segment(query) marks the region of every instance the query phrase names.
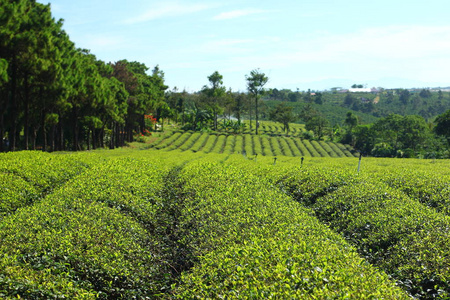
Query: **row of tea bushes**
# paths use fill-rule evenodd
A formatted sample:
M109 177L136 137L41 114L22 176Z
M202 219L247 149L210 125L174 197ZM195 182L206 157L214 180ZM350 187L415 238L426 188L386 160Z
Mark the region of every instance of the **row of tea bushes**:
M346 185L329 194L319 198L311 207L315 211L318 218L329 225L334 230L344 235L359 251L369 262L373 263L395 278L399 284L412 295L424 299L433 299L437 297L447 297L450 293L450 259L448 255L450 244L450 219L442 215L412 199L400 191L390 188L382 183L370 180Z
M88 170L70 180L40 201L4 218L0 223L0 298L47 299L142 299L153 298L164 291L170 283L171 262L170 249L166 249L163 238L164 232L156 230L158 224L167 224L158 216L166 216L161 213L165 200L162 199L164 183L170 164L134 158L117 158L106 160L101 159Z
M273 166L269 164L257 164L237 158L230 158L228 162L237 165L245 165L247 171L268 179L288 195L314 211L317 217L335 231L341 234L357 248L360 254L370 262L380 267L397 280L399 284L412 295L425 299L450 295L450 276L448 251L450 246L450 218L421 204L418 200L410 197L404 193L405 186L389 187L384 181L393 185L389 180L391 174L385 172L385 176L375 171L357 175L345 162L340 166L335 162L329 164L301 167L289 163ZM413 174L424 174L413 170L407 170ZM430 177L421 177L426 182Z
M345 145L330 142L305 140L298 138L281 136L275 137L264 135L243 134L239 135L216 133L211 134L207 133L181 132L174 132L172 136L165 136L150 146L155 149L169 151L177 149L184 151L190 150L195 152L214 153L238 154L244 152L248 155L252 156L256 155L269 156L294 156L317 157L354 157L355 155L347 149Z
M52 190L85 170L89 167L89 155L53 155L48 153L33 151L25 152L7 153L0 154L0 193L1 197L0 206L0 219L6 215L14 212L21 207L32 204L46 194L51 193Z
M200 162L193 162L184 167L180 174L180 180L184 182L183 189L186 196L181 222L182 227L194 227L184 238L191 241L191 247L200 260L190 272L184 273L179 284L175 289L174 296L183 299L225 298L230 299L280 299L287 298L310 299L341 298L366 298L407 299L406 294L398 288L383 274L368 264L338 235L332 232L311 216L312 213L273 187L268 180L259 176L250 174L245 164L240 167L218 163L209 163L204 160Z
M394 170L384 170L384 172L379 172L376 177L381 181L396 189L399 189L407 194L412 198L417 200L425 205L445 214L450 216L450 174L441 173L439 168L433 168L432 170L428 170L420 168L414 170L398 168Z

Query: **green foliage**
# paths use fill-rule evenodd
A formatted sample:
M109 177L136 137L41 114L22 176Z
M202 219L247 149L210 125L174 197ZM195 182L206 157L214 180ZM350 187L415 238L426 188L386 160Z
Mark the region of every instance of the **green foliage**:
M362 152L376 156L391 156L400 153L409 153L407 157L414 157L421 152L428 152L436 150L430 142L433 138L429 126L421 116L414 115L408 116L402 116L393 114L380 119L371 126L357 126L353 132L356 148ZM404 156L401 154L400 157Z
M112 148L124 145L125 141L132 142L134 132L144 132L143 117L145 113L153 112L158 117L169 117L164 101L164 91L168 88L164 84L164 73L156 66L151 76L146 74L148 68L140 63L123 60L108 65L98 59L86 49L77 49L62 28L63 20L55 21L51 14L50 5L45 5L32 1L23 0L19 1L3 1L0 22L0 104L1 111L0 137L8 139L8 149L4 149L4 142L0 143L0 151L22 149L35 149L39 147L45 150L75 150L108 146Z
M446 137L447 140L450 146L450 110L447 110L446 112L441 115L438 116L435 121L436 125L435 129L434 129L437 134Z
M247 87L247 88L249 92L255 100L255 110L256 130L256 134L258 134L259 126L259 116L258 109L259 107L258 102L259 98L263 95L265 91L264 88L268 81L269 80L267 76L258 69L257 69L250 71L250 75L246 75Z
M194 241L195 251L200 255L198 264L191 272L183 274L181 282L175 289L175 296L180 299L193 298L250 298L254 299L267 298L284 298L371 297L402 298L406 297L389 283L386 277L361 260L350 248L346 248L344 241L316 221L301 206L297 206L277 190L272 188L265 179L250 174L237 167L206 163L195 163L186 167L182 173L185 183L186 192L190 195L183 222L203 224L198 231L192 232L189 239Z
M296 118L294 114L293 115L292 107L288 106L287 106L283 103L278 104L274 109L269 112L269 116L270 120L272 120L276 122L282 123L284 127L284 131L288 132L289 130L289 123L295 122Z
M68 298L72 299L219 298L363 298L406 299L408 295L423 299L444 298L449 295L448 248L450 238L448 161L363 158L361 171L356 175L356 158L315 158L310 155L332 156L349 152L348 146L322 141L302 141L295 138L191 132L177 135L171 143L177 150L170 151L121 149L74 154L53 154L38 152L3 153L0 158L2 213L0 220L0 298L12 299ZM231 154L246 150L247 156ZM199 153L189 151L195 146ZM277 155L276 165L272 155Z
M71 178L84 171L88 166L83 160L77 159L77 156L55 156L40 152L22 152L18 153L12 153L0 154L0 176L2 179L0 182L0 190L2 197L0 203L0 219L5 216L14 212L18 209L25 206L30 205L55 189Z
M370 262L379 266L398 281L399 285L415 296L426 299L436 297L444 297L449 294L448 283L450 275L444 266L449 263L447 257L441 253L442 245L449 242L450 236L448 230L450 222L448 218L422 205L419 201L426 203L427 195L430 199L433 189L427 192L427 181L415 189L411 188L427 177L424 173L417 173L416 181L403 187L405 175L396 180L396 172L393 165L390 173L379 167L376 179L368 176L356 177L344 169L338 170L330 166L315 169L311 168L300 171L286 169L280 170L280 174L273 179L286 193L313 210L318 218L330 226L334 231L339 232L349 241L358 248L359 253ZM442 195L445 201L448 178L448 173L434 191ZM391 189L381 182L385 180L410 194L414 199L395 189ZM433 255L427 249L439 249ZM422 245L422 239L426 239L426 246ZM391 178L396 181L391 183ZM269 174L274 175L272 170Z
M159 150L172 150L179 149L183 151L191 151L196 152L200 151L208 153L221 153L236 154L245 151L246 155L281 156L294 156L333 157L352 157L357 154L352 148L348 149L340 143L340 145L330 142L318 141L311 141L294 137L287 137L281 133L285 130L281 126L268 122L263 121L261 127L261 133L265 134L259 136L247 134L239 135L235 136L230 133L223 132L219 134L211 133L175 132L170 135L168 134L150 146ZM289 133L300 133L301 127L294 126ZM236 137L232 139L228 137Z

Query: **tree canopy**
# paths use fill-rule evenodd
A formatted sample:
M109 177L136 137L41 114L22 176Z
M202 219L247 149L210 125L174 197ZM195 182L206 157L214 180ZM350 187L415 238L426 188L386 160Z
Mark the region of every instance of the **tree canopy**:
M109 145L115 147L133 139L133 134L145 132L144 114L158 114L164 99L164 93L167 88L164 84L164 74L157 66L151 75L147 74L148 68L142 63L123 60L113 63L107 64L99 60L87 49L77 49L62 28L63 24L62 20L55 21L51 14L50 6L27 0L10 1L0 0L0 135L3 139L0 145L0 151L20 149L71 150Z
M264 87L267 83L269 79L268 78L267 76L258 69L257 69L250 71L250 75L246 75L247 84L247 88L250 94L252 94L255 100L255 112L256 130L256 134L258 134L259 121L258 112L258 100L260 96L264 93Z
M293 110L291 106L288 106L283 103L280 103L274 108L269 112L269 118L274 121L277 122L282 123L284 127L284 131L287 133L289 130L289 123L291 123L295 121L296 120L296 116L294 115Z

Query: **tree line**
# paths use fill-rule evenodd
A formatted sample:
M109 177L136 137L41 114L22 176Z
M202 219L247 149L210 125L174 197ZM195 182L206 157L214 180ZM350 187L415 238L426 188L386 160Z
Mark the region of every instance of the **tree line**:
M223 76L217 70L207 77L208 82L199 92L189 93L185 91L180 92L176 87L172 90L166 92L166 102L168 106L168 111L166 116L178 123L185 130L211 130L215 131L225 128L239 133L244 127L243 119L250 119L250 129L255 129L256 134L258 134L259 124L261 117L265 118L265 112L261 112L265 105L260 101L265 91L264 87L267 83L269 79L265 74L258 69L253 69L249 74L245 76L247 87L247 93L243 92L234 92L223 85Z
M141 63L124 60L113 63L106 63L96 58L89 50L77 48L63 29L63 21L53 19L50 6L27 0L8 1L0 0L0 136L2 140L0 151L13 151L18 149L71 150L89 149L99 147L118 147L133 139L133 132L142 132L145 127L145 115L152 114L158 119L165 106L164 95L167 87L164 83L164 73L156 66L148 76L148 67Z

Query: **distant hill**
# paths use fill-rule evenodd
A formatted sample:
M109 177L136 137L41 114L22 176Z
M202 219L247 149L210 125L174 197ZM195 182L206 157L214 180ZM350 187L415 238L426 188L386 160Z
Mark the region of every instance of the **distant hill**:
M321 113L330 121L331 125L337 124L342 125L349 110L358 116L360 123L365 124L374 122L379 118L384 117L392 113L402 115L419 115L429 121L433 121L435 117L443 113L450 108L450 91L443 88L442 90L436 89L391 89L389 90L381 89L376 93L364 93L360 92L356 93L344 92L322 92L320 101L315 101L319 92L295 92L287 90L273 90L266 94L264 103L267 111L281 102L293 107L295 113L300 113L303 107L308 104ZM262 117L266 117L263 112Z

